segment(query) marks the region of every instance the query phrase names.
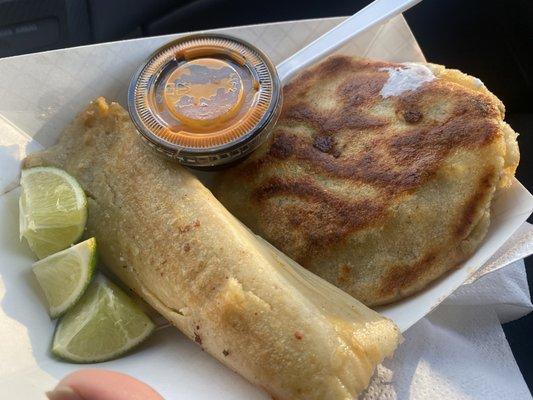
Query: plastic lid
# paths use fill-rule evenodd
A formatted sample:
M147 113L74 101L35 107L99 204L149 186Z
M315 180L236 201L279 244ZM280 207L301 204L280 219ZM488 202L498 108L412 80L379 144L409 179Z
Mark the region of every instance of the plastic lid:
M157 50L133 76L128 93L128 102L130 114L141 135L158 150L169 156L176 158L182 163L190 166L207 167L230 163L245 156L260 145L277 119L281 105L280 83L274 66L258 49L238 39L220 35L194 35L178 39Z

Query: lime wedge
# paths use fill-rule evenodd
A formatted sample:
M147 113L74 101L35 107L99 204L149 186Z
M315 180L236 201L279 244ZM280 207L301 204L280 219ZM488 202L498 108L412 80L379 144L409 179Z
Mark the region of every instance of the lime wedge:
M96 264L96 240L92 238L67 249L47 257L35 263L32 268L35 275L45 295L49 305L49 313L52 318L59 317L77 302L82 295L89 284L93 276Z
M149 336L155 327L150 319L131 298L115 285L110 282L97 280L91 284L83 296L65 315L59 322L53 339L52 352L55 356L77 363L86 363L106 361L117 357L136 346Z
M84 192L76 180L64 171L56 168L48 167L37 167L22 171L21 181L22 191L19 201L20 213L19 217L20 229L20 236L25 238L33 252L41 259L49 255L65 249L80 238L84 230L87 217L87 202Z

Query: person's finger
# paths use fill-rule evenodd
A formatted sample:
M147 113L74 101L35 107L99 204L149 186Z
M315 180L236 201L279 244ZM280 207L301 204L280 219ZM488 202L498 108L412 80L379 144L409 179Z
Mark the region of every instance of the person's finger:
M54 390L46 393L50 400L164 400L156 391L149 386L127 375L116 372L97 369L87 369L75 371L63 378L58 384Z

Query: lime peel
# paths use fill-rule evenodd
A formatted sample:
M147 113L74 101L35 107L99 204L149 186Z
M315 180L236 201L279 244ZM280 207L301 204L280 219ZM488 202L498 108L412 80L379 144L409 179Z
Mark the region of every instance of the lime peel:
M41 259L66 248L80 239L84 231L87 215L87 200L83 190L77 181L65 171L52 167L37 167L22 170L21 181L22 191L19 201L19 213L20 236L25 238L33 252Z
M142 342L153 332L155 325L151 320L131 298L115 285L106 280L97 280L91 284L78 303L71 308L59 322L55 333L51 351L57 357L76 363L89 363L105 361L116 358L135 347Z
M97 257L96 239L92 238L76 245L47 257L33 264L32 269L44 293L49 305L49 313L52 318L60 317L77 302L83 294L91 281L96 267Z

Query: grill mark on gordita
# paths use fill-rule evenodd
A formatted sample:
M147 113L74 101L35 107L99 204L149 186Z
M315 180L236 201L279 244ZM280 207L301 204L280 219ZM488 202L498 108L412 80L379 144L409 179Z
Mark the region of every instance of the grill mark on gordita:
M334 194L319 187L309 180L304 179L292 180L282 180L278 178L271 178L252 193L252 200L262 202L278 196L290 196L298 199L302 204L287 208L286 214L278 217L286 219L293 229L300 231L313 248L317 249L341 241L353 231L377 222L380 216L385 214L383 204L377 204L369 200L346 200L339 197ZM310 229L318 224L322 226L320 230Z

